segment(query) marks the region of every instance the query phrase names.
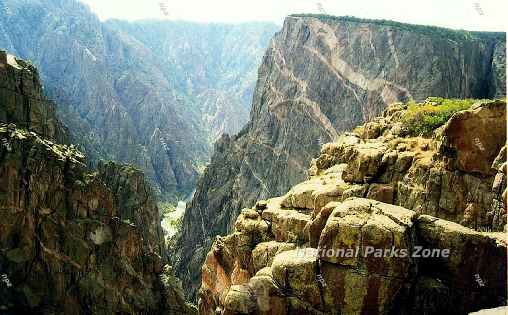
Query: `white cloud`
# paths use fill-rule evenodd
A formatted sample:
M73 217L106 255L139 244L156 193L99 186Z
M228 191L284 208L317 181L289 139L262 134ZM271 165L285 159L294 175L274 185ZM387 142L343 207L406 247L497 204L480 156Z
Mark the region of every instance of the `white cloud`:
M330 15L349 15L366 18L387 19L417 24L424 24L472 30L506 31L506 18L504 14L508 11L508 1L504 0L357 0L80 0L86 3L103 19L114 18L132 20L154 18L161 19L165 18L203 22L223 22L232 23L248 21L272 21L280 23L286 15L293 13L318 13L317 3L322 3L323 7ZM159 4L164 3L169 15L165 16ZM479 14L476 3L482 9L483 15Z

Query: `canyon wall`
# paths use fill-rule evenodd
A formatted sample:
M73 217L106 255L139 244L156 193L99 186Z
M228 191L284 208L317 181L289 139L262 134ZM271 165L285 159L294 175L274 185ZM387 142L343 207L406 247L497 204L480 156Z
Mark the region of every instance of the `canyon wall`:
M142 172L131 166L108 163L99 164L97 172L88 170L84 156L74 145L67 143L70 130L64 130L54 114L54 106L44 95L37 69L28 63L0 51L0 211L2 218L0 226L0 314L36 314L138 314L143 313L190 314L196 311L185 303L182 290L167 264L166 248L154 195Z

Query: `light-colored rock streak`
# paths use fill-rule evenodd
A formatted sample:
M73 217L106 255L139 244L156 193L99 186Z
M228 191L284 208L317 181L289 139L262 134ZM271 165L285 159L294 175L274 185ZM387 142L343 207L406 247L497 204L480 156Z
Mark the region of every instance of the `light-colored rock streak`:
M410 95L409 91L405 88L394 83L380 78L372 79L368 79L362 74L356 71L345 61L340 58L338 54L331 54L337 56L329 61L318 51L311 47L304 47L320 59L323 63L329 67L331 71L339 77L348 81L366 91L376 91L382 89L392 89L394 88L404 92L408 95ZM340 48L339 42L332 27L315 19L310 25L315 36L321 36L331 51L338 51ZM397 67L398 67L399 62L393 42L392 35L390 32L389 39L390 48L395 59ZM394 91L391 93L382 93L383 101L387 104L392 101L393 101L391 97L385 99L383 95L389 95L398 94Z
M338 134L333 125L326 115L323 114L321 110L319 105L308 97L307 91L308 87L307 82L298 78L287 66L283 66L279 65L279 61L285 65L284 58L281 52L279 47L273 42L273 48L276 54L280 58L275 60L275 65L280 73L285 76L290 80L296 83L300 87L299 91L301 95L295 98L294 100L302 104L308 105L312 111L307 113L310 113L310 117L314 117L317 121L326 131L331 139L335 139L338 135ZM271 107L275 108L281 103L277 103ZM272 91L277 89L271 85ZM287 102L287 100L282 100L282 102ZM277 93L280 95L281 93Z
M247 158L243 160L245 161L244 162L247 167L248 167L251 172L251 173L256 180L260 183L263 188L264 192L265 190L267 194L270 195L270 190L268 190L266 183L255 173L253 168L249 162Z
M396 49L395 48L393 38L393 33L390 29L388 32L388 42L391 53L394 58L397 70L399 67L399 61Z

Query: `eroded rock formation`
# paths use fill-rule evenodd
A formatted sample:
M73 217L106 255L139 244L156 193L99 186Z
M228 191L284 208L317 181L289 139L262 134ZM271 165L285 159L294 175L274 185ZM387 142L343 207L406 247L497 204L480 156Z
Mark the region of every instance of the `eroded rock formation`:
M428 137L404 135L405 127L401 122L406 111L404 104L395 104L384 111L383 116L339 137L337 141L323 146L320 156L312 161L308 180L293 187L283 196L258 202L252 208L242 210L232 233L216 239L206 259L203 271L199 308L203 314L459 314L506 305L506 276L507 248L506 235L502 232L506 227L506 181L505 144L506 101L486 101L454 114L448 122ZM473 125L481 127L485 122L491 127L473 135L485 147L474 150L469 145L473 133L457 133L457 126ZM424 249L436 253L426 258Z

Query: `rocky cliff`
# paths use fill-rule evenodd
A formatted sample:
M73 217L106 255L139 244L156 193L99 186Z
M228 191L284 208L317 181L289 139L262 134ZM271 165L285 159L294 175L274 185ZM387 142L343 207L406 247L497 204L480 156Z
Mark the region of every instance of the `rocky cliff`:
M506 101L489 101L476 103L468 109L456 112L445 124L425 136L413 136L406 120L415 107L428 109L427 118L444 110L438 99L432 99L423 104L407 106L400 104L390 106L382 116L356 129L354 133L345 133L335 142L324 145L318 158L312 161L308 179L292 188L283 196L257 202L254 207L242 211L231 234L217 238L207 256L203 271L199 305L201 314L463 314L482 309L506 305L506 272L507 251L506 232Z
M166 250L161 231L159 212L155 204L153 193L141 172L130 166L123 166L112 163L100 164L96 173L87 169L84 155L73 146L59 143L65 133L55 116L53 108L42 92L37 70L29 64L10 55L0 52L0 210L2 218L0 225L0 314L111 314L115 313L130 314L150 313L169 314L186 314L194 312L185 303L181 289L166 264Z
M0 0L0 47L41 67L41 75L46 84L47 94L59 104L58 111L62 121L73 128L73 143L79 143L93 164L101 158L134 164L144 171L159 197L171 200L187 197L195 188L200 170L210 157L211 142L222 132L237 132L248 118L257 67L270 36L275 32L275 26L270 24L219 26L184 23L144 22L134 23L102 22L83 4L77 0L49 0L27 1ZM217 50L218 42L223 49ZM232 58L233 54L238 55L238 59Z
M236 137L224 136L216 145L212 161L200 180L194 197L185 214L183 229L174 258L175 268L186 284L196 289L200 281L200 267L215 236L232 231L239 209L252 206L256 200L280 195L305 178L307 165L318 152L321 144L336 139L341 131L348 130L365 121L371 120L383 111L388 104L409 99L422 100L429 95L464 98L473 97L480 98L505 94L504 60L505 35L493 33L473 33L391 22L304 15L287 17L282 29L272 40L261 65L249 123Z
M0 121L6 123L13 123L22 128L27 130L36 132L46 138L61 143L65 143L69 141L67 132L62 124L58 121L55 106L44 95L42 86L40 83L39 74L36 68L23 60L18 59L4 51L0 50L0 75L2 79L0 82L0 97L2 101L2 105L0 108Z
M231 135L238 133L248 121L259 64L270 39L278 29L276 24L256 22L237 24L226 24L216 23L206 24L178 21L147 21L129 22L112 20L106 22L108 27L126 36L134 38L150 49L159 60L163 71L175 84L178 90L184 94L187 102L195 104L198 109L200 118L208 136L210 143L214 143L224 132Z

